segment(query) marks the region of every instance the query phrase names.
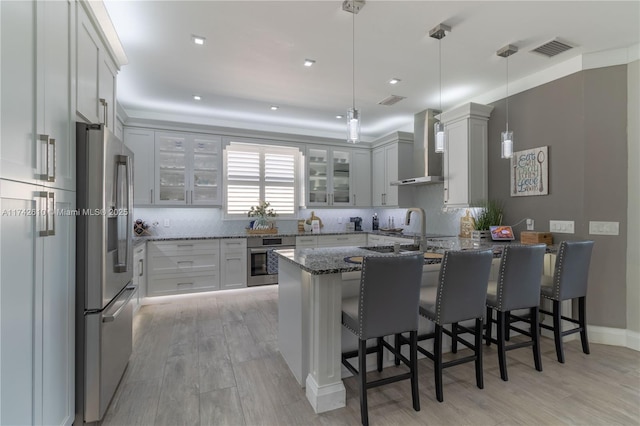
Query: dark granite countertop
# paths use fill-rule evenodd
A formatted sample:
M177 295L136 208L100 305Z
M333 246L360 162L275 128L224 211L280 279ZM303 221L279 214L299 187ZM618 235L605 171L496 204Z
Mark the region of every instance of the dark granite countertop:
M380 253L360 247L335 247L327 248L283 249L274 251L279 255L279 259L292 263L313 275L319 275L357 271L361 271L361 264L349 262L346 258L361 256L396 256L409 255L416 252L407 251L396 254L392 253ZM467 250L492 249L495 258L500 258L504 246L510 244L490 241L476 241L468 239L450 238L444 238L435 242L442 246L429 246L429 252L441 253L445 250ZM425 259L425 265L432 264L439 264L442 259L436 258ZM555 253L556 246L547 246L547 253Z

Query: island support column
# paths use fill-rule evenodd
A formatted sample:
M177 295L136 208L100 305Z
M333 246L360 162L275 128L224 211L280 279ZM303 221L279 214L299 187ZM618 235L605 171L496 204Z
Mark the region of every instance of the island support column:
M311 275L310 298L309 308L310 312L310 370L306 380L306 396L317 414L346 406L346 390L341 378L341 317L342 295L342 274L336 274Z

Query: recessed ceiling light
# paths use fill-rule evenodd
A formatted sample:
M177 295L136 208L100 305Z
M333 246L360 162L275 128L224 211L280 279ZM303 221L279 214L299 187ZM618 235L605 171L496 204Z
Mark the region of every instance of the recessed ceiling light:
M389 82L389 84L395 85L396 84L400 82L401 80L397 78L392 78Z
M193 95L193 99L197 101L200 101L202 99L200 95Z
M270 109L274 111L279 109L279 106L275 105L271 105L270 108Z
M304 64L305 67L310 67L314 65L316 61L311 59L305 59Z
M205 43L205 37L198 36L196 35L192 35L192 41L197 45L204 45Z
M336 115L336 119L341 119L345 117L342 115Z

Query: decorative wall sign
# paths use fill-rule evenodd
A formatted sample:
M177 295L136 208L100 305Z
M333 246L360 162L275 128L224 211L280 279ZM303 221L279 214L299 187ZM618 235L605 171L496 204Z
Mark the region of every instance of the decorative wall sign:
M510 192L512 197L519 196L524 196L547 195L549 187L548 168L548 146L545 146L537 148L515 152L511 160L511 166L510 170L511 178Z

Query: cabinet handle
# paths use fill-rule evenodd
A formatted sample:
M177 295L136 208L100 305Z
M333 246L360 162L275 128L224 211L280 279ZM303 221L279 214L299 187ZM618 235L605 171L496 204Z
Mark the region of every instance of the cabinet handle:
M153 204L154 203L153 190L152 188L150 191L150 204Z
M144 275L144 261L145 260L141 259L139 261L139 271L140 271L138 275L140 277Z
M190 193L190 204L193 204L193 192L195 191L191 190Z
M192 285L193 285L193 282L181 282L177 283L177 286Z
M193 261L177 261L178 266L179 265L183 264L187 264L192 265L193 263Z
M56 227L55 224L55 193L49 191L47 201L47 222L49 222L48 218L51 217L51 228L50 230L47 224L47 236L55 236ZM49 199L51 204L51 209L49 209Z
M356 200L356 195L354 192L353 197L353 205L355 206L357 205Z
M44 199L44 202L41 201L38 209L39 215L37 216L41 217L44 222L44 225L40 227L38 234L39 236L44 237L48 236L49 219L48 208L48 192L40 191L35 193L35 197L40 199ZM47 212L43 215L42 212ZM42 208L44 204L45 208Z
M177 244L177 247L193 247L193 244Z
M337 237L337 240L347 240L350 238L346 237Z
M48 172L49 159L47 154L47 180L49 182L55 182L56 178L56 140L52 138L49 139L48 148L52 146L52 167L53 173L51 176ZM47 153L49 152L49 149L47 149Z
M99 101L100 103L103 107L103 124L106 126L104 127L109 127L108 124L108 103L105 98L99 98Z
M48 181L49 177L49 135L43 134L38 134L38 141L42 144L44 144L45 150L45 163L43 168L45 173L37 174L36 179ZM39 165L42 166L42 164Z

